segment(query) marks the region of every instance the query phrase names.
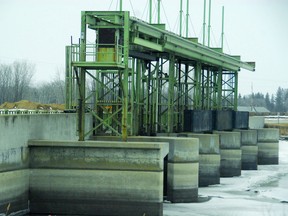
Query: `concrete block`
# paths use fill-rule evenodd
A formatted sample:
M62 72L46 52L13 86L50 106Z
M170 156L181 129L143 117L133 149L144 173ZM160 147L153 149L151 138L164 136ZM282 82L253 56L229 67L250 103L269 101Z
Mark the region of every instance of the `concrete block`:
M257 130L233 130L236 132L240 132L241 134L241 146L253 146L251 145L257 146Z
M241 147L242 153L242 170L257 170L258 160L258 146L253 145L249 146L246 145Z
M219 154L220 145L219 140L219 135L217 134L202 134L190 133L186 133L188 137L196 138L199 139L199 154Z
M163 172L154 172L110 170L81 170L71 169L31 169L30 174L30 205L31 213L35 214L72 215L149 215L163 215Z
M195 185L196 182L190 178L182 178L183 174L179 171L179 167L183 166L190 167L190 168L195 166L195 163L198 163L199 159L199 140L195 138L169 137L145 137L137 136L135 137L129 137L128 139L129 141L146 142L165 142L169 143L169 147L168 160L168 166L166 167L172 167L170 166L176 167L174 173L174 169L170 169L164 170L164 175L167 176L167 188L165 184L164 186L165 194L167 189L167 198L170 201L175 203L180 202L194 202L195 200L196 193L198 193L198 169L193 168L189 174L189 176L197 176L197 185ZM116 140L120 138L114 137L99 137L93 137L98 140ZM182 179L181 185L178 181L174 181L174 179ZM187 175L189 171L185 174Z
M28 204L29 200L28 196L29 188L29 170L27 169L23 169L21 170L17 170L4 172L0 172L0 215L1 213L5 215L7 211L9 215L14 212L22 212L23 214L28 212L28 208L29 208ZM8 206L10 206L8 211Z
M223 177L227 177L240 176L241 174L241 166L242 162L241 161L242 153L240 149L221 149L220 152L221 157L220 176Z
M279 140L279 129L275 128L265 128L261 129L257 129L258 135L258 140L256 141L261 142L278 142Z
M213 129L213 119L212 110L185 110L184 113L184 131L187 132L203 132L212 131Z
M220 138L220 149L240 149L241 145L241 136L240 132L235 132L217 131L213 131L214 134L218 134Z
M10 171L12 170L27 169L29 165L29 151L28 147L20 146L21 144L20 142L18 148L12 148L0 151L0 172Z
M195 138L175 137L149 137L149 139L153 142L168 142L169 146L168 161L179 162L198 162L199 160L199 140ZM136 140L143 139L141 138L135 138ZM134 138L130 138L133 140Z
M249 129L257 129L264 128L264 116L249 116Z
M238 111L234 111L233 114L233 128L238 129L248 129L249 127L249 112Z
M200 154L199 159L199 186L201 187L205 187L210 185L219 184L220 182L220 155L218 154Z
M279 164L279 142L258 142L258 164L261 165L274 165Z
M168 182L167 199L172 202L175 203L181 203L196 202L198 199L198 180L199 164L198 162L190 163L174 163L168 162Z
M232 130L233 128L233 111L231 110L215 110L217 111L213 111L213 124L214 122L213 129L216 130L220 130L218 131L227 130Z
M50 141L30 140L29 142L31 158L30 159L30 168L55 168L60 169L99 169L136 170L163 170L163 163L159 158L163 158L168 154L169 148L168 143L137 142L90 141L80 142Z
M72 142L62 141L40 141L34 140L28 142L31 149L30 194L30 208L32 214L49 214L114 215L163 215L163 183L164 157L168 154L169 148L169 143L143 142L123 142L101 141Z

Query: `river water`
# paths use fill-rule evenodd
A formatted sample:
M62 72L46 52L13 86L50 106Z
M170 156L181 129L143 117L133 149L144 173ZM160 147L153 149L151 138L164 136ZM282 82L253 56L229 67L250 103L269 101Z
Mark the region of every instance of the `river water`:
M230 178L221 178L221 183L218 185L211 186L204 188L199 188L199 195L205 197L212 197L209 201L201 203L178 204L164 203L164 216L198 216L202 215L209 216L264 216L288 216L288 141L279 141L279 165L264 165L258 166L258 170L242 171L242 176Z

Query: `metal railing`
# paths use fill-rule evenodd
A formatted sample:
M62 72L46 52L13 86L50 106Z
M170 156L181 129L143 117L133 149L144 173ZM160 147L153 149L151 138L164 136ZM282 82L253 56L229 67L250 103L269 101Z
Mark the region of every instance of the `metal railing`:
M121 64L123 61L124 54L123 53L123 46L118 44L86 44L85 51L85 58L84 62L106 63ZM71 46L71 53L72 57L71 58L72 62L80 62L80 55L81 51L80 46L79 44L74 44L72 45Z
M64 112L61 110L37 110L21 109L0 109L0 115L21 115L30 114L28 115L35 114L59 114Z

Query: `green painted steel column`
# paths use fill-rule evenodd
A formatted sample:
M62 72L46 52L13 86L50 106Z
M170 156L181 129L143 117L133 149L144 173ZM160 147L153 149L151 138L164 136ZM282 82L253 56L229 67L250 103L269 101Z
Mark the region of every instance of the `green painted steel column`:
M222 82L222 78L223 74L222 76L223 72L222 74L222 68L219 68L217 79L217 91L218 89L217 94L218 98L217 99L217 109L220 110L222 109L222 87L223 89Z
M142 64L140 59L137 59L136 66L136 93L135 116L135 135L139 135L141 130L141 128L143 124L143 115L141 115L141 110L142 104L141 106L142 97L141 90L142 85L141 78L142 78L141 74Z
M66 56L66 61L65 70L66 74L65 81L65 88L66 92L65 103L65 109L71 109L72 107L72 85L73 77L71 65L71 46L66 46L65 52Z
M159 100L158 96L159 98L159 60L157 60L155 67L153 71L152 90L152 114L151 112L152 118L152 126L151 124L152 129L151 133L154 134L158 133L157 132L158 122L158 114Z
M127 141L127 135L128 137L127 131L128 123L127 118L128 120L128 82L129 70L128 66L129 56L129 13L130 12L126 11L124 13L123 11L124 17L124 39L123 43L124 55L124 61L125 69L123 70L124 76L122 82L123 94L123 98L122 117L122 139L123 141Z
M80 73L79 80L80 78L79 85L79 104L78 119L79 123L78 125L79 137L79 141L84 141L85 137L85 103L86 93L85 95L86 87L86 71L85 69L81 67L80 69ZM86 60L86 14L85 12L81 12L81 29L80 48L80 61L85 62Z
M168 112L167 127L168 125L167 131L168 133L172 133L173 132L174 122L174 97L175 75L175 55L171 54L170 53L169 64L169 79L168 98Z
M202 66L200 62L196 62L195 69L194 67L195 73L195 78L194 76L195 82L195 88L193 97L194 99L193 107L195 110L203 108L201 106L201 97L202 99L201 94L201 70Z
M182 64L180 59L178 62L178 70L177 91L178 95L177 93L177 119L174 121L177 122L177 132L181 131L181 121L182 115L183 109L182 111L183 104L182 97L183 91L181 87L182 87L181 81L182 69Z
M238 73L236 70L234 73L235 78L234 76L235 80L234 93L234 111L237 111L238 107Z
M129 123L130 127L130 131L131 135L135 135L135 123L134 119L135 109L135 98L136 100L135 91L135 84L134 79L135 81L135 75L136 59L134 58L132 58L131 80L130 81L130 95L131 93L130 102L131 107L130 110L130 121Z
M184 104L186 111L189 107L188 103L189 93L188 79L189 71L189 65L187 64L185 64L185 78L184 82L185 84L185 88L184 92L185 90L185 94L184 98L185 96L184 103Z

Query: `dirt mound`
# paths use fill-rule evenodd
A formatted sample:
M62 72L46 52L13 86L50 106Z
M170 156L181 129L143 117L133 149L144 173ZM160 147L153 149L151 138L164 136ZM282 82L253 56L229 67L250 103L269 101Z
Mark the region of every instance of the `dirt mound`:
M1 105L0 104L0 109L21 109L38 110L63 110L65 109L65 105L63 104L44 104L33 102L26 100L20 100L22 101L12 103L8 102L6 102Z

